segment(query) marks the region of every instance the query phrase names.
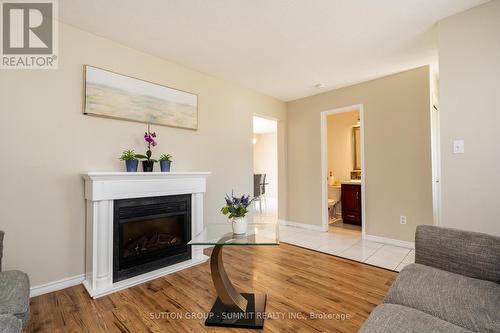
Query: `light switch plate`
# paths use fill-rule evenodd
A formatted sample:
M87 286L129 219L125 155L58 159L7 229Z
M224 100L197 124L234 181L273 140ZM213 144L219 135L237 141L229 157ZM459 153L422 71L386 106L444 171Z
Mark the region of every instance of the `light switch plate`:
M454 140L453 143L453 153L456 154L464 154L464 140L460 140L462 139L458 140Z

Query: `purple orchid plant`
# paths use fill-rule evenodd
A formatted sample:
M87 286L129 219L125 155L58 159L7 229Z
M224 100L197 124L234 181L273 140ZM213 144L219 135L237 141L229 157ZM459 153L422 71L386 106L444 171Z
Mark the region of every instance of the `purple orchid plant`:
M250 195L243 195L240 197L234 197L234 190L230 196L226 194L225 200L227 204L220 210L224 215L228 215L229 219L240 218L245 216L248 212L248 207L255 199L250 199Z
M147 145L147 148L146 155L137 154L136 157L139 158L149 161L157 162L156 160L152 159L151 160L152 153L151 148L156 146L157 144L156 138L156 134L155 132L151 132L150 127L149 123L147 132L145 132L144 137L144 139Z

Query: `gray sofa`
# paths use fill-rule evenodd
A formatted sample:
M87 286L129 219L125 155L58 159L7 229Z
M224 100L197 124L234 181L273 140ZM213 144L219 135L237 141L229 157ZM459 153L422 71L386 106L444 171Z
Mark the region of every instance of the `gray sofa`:
M359 332L364 333L400 333L483 332L500 332L500 238L484 234L439 227L422 225L417 227L415 241L415 264L408 265L401 271L391 287L382 304L375 308Z
M5 333L17 333L22 331L23 326L25 326L29 318L29 285L30 287L28 276L23 272L16 270L1 272L1 262L3 251L3 244L4 232L0 230L0 332Z

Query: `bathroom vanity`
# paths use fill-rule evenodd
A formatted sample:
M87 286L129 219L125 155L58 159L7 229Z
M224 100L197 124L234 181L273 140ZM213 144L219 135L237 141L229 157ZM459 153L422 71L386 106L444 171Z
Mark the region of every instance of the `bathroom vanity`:
M343 223L358 225L362 226L362 220L361 187L361 182L354 180L350 181L342 182L341 187L341 195L342 217Z

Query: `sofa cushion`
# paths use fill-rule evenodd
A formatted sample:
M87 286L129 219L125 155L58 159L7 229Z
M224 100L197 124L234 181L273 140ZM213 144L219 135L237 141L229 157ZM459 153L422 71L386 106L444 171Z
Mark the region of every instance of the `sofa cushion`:
M415 236L415 263L433 267L447 271L474 278L500 283L500 237L486 234L449 228L438 227L429 225L418 225Z
M383 302L402 305L416 309L476 332L500 332L500 285L493 282L471 278L427 266L416 264L410 264L401 271L386 296Z
M0 315L0 332L5 333L18 333L22 332L22 323L20 319L14 316L10 315Z
M17 316L24 324L28 321L29 307L29 280L27 275L20 271L13 270L11 271L0 272L0 314L9 314Z
M473 333L466 329L417 310L403 306L394 304L381 304L375 308L358 333Z

